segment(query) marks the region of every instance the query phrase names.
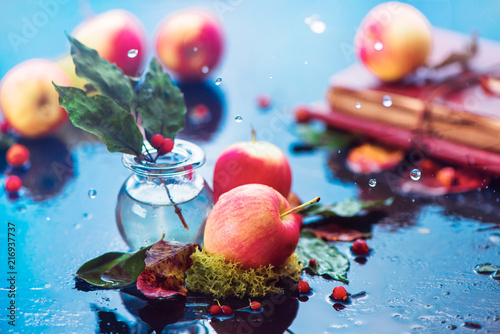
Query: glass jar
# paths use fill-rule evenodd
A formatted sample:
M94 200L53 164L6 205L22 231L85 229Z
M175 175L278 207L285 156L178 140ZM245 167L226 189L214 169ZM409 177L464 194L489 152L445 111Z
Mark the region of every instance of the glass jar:
M116 219L118 228L123 238L132 250L155 243L165 234L164 240L187 243L194 242L202 244L205 222L214 203L212 191L201 175L195 170L205 162L204 152L196 145L184 140L176 139L173 150L169 153L160 157L154 162L149 162L133 155L123 154L123 165L134 173L126 179L119 193L116 209ZM149 155L156 157L156 150L147 144Z

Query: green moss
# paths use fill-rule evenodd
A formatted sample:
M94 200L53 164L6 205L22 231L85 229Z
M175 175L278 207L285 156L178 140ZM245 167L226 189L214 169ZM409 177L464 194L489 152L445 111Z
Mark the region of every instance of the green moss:
M186 276L185 283L188 290L212 294L216 297L224 297L235 296L241 298L248 296L254 297L261 296L271 293L277 293L282 292L281 288L277 286L277 283L285 278L290 279L296 282L299 281L301 272L303 267L295 253L288 259L286 263L276 268L271 265L254 269L244 269L236 263L227 262L222 254L209 254L204 251L197 250L191 256L193 262L191 268L187 271Z

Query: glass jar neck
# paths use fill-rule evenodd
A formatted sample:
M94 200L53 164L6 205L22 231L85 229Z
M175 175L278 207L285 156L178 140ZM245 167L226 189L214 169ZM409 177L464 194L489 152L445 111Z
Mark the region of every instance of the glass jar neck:
M192 174L194 170L202 166L205 161L205 155L199 146L185 140L180 139L176 139L174 143L174 148L170 153L157 157L157 150L152 147L145 141L145 149L142 154L150 158L157 158L153 161L133 155L124 154L122 159L123 165L139 177L165 178L174 177Z

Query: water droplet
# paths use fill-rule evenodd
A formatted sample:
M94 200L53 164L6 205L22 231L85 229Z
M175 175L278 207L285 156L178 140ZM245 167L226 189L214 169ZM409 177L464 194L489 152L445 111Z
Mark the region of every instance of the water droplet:
M46 220L49 221L52 219L50 217L46 217Z
M311 17L307 17L306 19L305 17L304 23L308 25L310 25L312 23L312 19Z
M417 181L421 178L421 174L420 170L416 169L413 169L410 173L410 178L415 181Z
M222 81L222 79L221 78L217 78L215 82L216 85L220 85Z
M390 96L389 95L385 95L384 97L383 95L382 103L384 107L388 107L392 106L392 100Z
M307 61L304 62L307 66L308 62Z
M16 207L16 212L18 213L22 213L26 212L27 208L25 205L18 205L20 206Z
M235 118L235 121L239 123L241 123L243 121L243 117L239 115L238 114Z
M135 58L138 54L138 50L136 49L130 49L127 54L129 58Z
M415 201L415 199L412 199L412 203L416 202Z
M203 74L204 73L205 74L209 72L209 67L207 66L203 66L201 70Z
M270 75L269 78L272 79L273 79L273 75Z
M76 224L74 227L74 229L80 229L81 228L81 224Z
M359 109L361 108L361 106L360 102L357 102L355 105L356 108Z
M370 179L369 182L369 186L373 188L374 187L375 187L377 183L376 179Z
M45 288L47 289L51 287L51 284L48 283L44 285L44 289Z
M198 50L197 46L196 48L195 46L193 49L193 52L197 52Z
M94 189L90 189L88 192L88 196L90 199L94 199L97 195L97 191Z
M323 21L317 20L313 20L309 26L311 30L312 31L317 34L319 34L323 33L326 29L326 25Z
M374 45L374 49L378 51L382 50L383 48L383 44L379 41L377 41Z
M90 213L84 213L83 216L84 219L88 219L88 220L92 219L92 214Z

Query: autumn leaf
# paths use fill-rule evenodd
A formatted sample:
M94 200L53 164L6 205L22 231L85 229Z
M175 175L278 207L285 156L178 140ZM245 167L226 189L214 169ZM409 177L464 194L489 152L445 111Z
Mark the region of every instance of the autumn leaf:
M192 263L190 256L195 250L199 248L199 245L194 243L189 244L185 244L174 242L167 242L160 240L155 244L146 252L145 269L138 278L136 286L147 298L167 298L176 294L187 295L187 290L184 284L184 274L190 267Z
M340 226L336 224L326 224L328 225L321 226L314 228L309 227L310 230L319 238L329 241L353 241L360 238L366 238L372 235L369 233L363 233L357 230Z

